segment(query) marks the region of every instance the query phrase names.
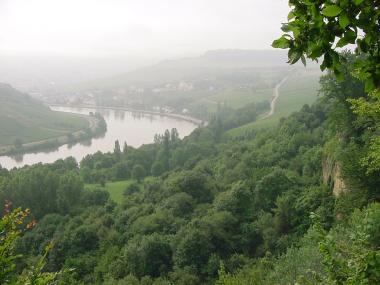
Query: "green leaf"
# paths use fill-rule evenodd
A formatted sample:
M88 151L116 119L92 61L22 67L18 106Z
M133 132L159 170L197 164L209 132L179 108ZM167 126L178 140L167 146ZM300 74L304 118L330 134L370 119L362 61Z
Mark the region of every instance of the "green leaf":
M347 43L355 44L355 41L357 36L356 32L352 31L353 30L349 30L344 33L344 38Z
M284 32L290 32L291 30L288 24L284 23L285 24L282 24L281 30Z
M282 37L274 41L273 40L272 47L277 48L285 49L290 47L290 40L286 38L283 35Z
M338 81L342 81L344 80L344 76L341 70L339 69L341 68L334 68L334 74Z
M322 14L327 17L335 17L339 15L342 11L342 10L339 6L335 5L328 5L322 10Z
M337 42L336 46L337 48L341 48L347 45L348 44L354 44L356 39L357 35L354 31L350 30L349 30L345 32L342 38ZM359 46L360 48L360 44L358 42Z
M348 44L346 40L344 39L346 38L342 38L337 42L336 46L337 48L341 48L347 45Z
M351 23L346 13L342 13L339 17L339 25L344 29Z
M366 53L368 52L368 48L369 48L367 43L365 43L367 42L360 39L358 39L357 42L357 44L361 52Z
M291 11L288 15L287 19L289 20L287 21L293 20L291 19L295 18L296 15L292 12Z
M316 44L311 44L309 54L308 52L308 57L312 59L316 59L320 57L323 53L322 47L320 45Z
M288 63L292 64L291 65L296 63L296 62L301 58L302 54L303 53L298 50L290 49L288 53Z
M349 2L352 0L340 0L339 2L339 6L344 9L345 7L346 9L349 5Z
M361 4L364 0L353 0L353 3L357 6Z
M324 55L324 59L320 67L320 68L323 72L326 68L330 68L332 65L332 58L330 54L329 53L325 53Z

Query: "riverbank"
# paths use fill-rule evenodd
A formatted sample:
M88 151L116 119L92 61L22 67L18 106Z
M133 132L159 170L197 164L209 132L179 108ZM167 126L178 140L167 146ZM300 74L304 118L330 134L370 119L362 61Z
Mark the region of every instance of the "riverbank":
M127 107L117 107L107 106L85 105L87 104L71 106L70 105L54 104L50 104L50 106L55 107L60 107L81 108L102 109L115 110L126 111L139 113L155 115L164 116L175 118L189 122L190 122L198 126L205 126L209 123L208 122L193 117L175 113L165 113L149 110L145 110L135 109Z
M26 153L14 155L6 155L0 156L0 164L3 168L10 169L22 167L26 165L31 165L39 163L52 163L60 159L72 157L78 162L88 155L98 152L106 153L114 151L115 143L117 139L122 147L125 143L132 148L139 148L141 145L154 143L154 136L158 134L162 134L169 129L176 128L181 139L191 134L197 128L196 124L183 120L166 116L148 115L126 112L115 110L97 110L102 114L108 129L105 133L98 136L92 136L91 139L86 139L76 143L70 143L54 148L49 147L41 149L38 151L30 151ZM82 109L63 107L50 107L54 110L69 113L82 114L86 115L90 112L97 111L93 109Z
M0 145L0 156L5 155L13 155L36 151L44 149L58 148L60 146L67 144L75 143L95 136L105 132L106 131L106 127L104 119L99 115L92 115L72 114L78 117L88 120L88 127L84 129L76 131L75 132L55 137L33 142L22 144L18 146L14 145Z

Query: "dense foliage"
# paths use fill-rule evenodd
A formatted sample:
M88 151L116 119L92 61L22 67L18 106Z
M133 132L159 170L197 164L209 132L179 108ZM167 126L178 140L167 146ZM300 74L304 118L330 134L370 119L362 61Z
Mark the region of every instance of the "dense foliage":
M17 272L16 265L16 261L22 258L22 254L15 254L15 246L18 238L22 233L24 231L33 228L35 224L35 220L30 220L27 224L26 222L30 213L31 212L27 209L23 211L19 208L11 211L11 202L7 201L5 205L3 217L0 221L0 283L6 285L15 285L22 284L41 285L50 284L55 280L59 273L54 273L42 272L46 264L46 257L52 245L48 244L45 249L43 254L34 265L25 267L21 274Z
M366 138L367 151L362 154L361 164L367 167L367 172L373 172L380 169L380 48L380 16L379 1L365 0L341 0L337 1L333 0L313 1L305 0L289 0L291 11L288 16L288 23L283 24L282 30L286 33L281 37L273 42L273 47L289 49L289 61L292 65L301 59L306 66L306 57L317 61L323 56L323 61L320 67L323 70L327 69L332 70L339 80L347 79L347 57L339 55L339 49L350 45L355 47L356 57L350 57L349 71L350 75L363 83L369 96L357 98L347 98L356 114L360 116L363 121L373 121L372 134Z
M342 78L342 62L336 49L344 47L350 44L356 44L356 53L360 55L364 54L366 57L358 57L355 61L355 66L358 72L357 76L362 80L365 81L366 91L371 91L380 86L380 33L380 24L379 20L380 16L379 4L378 1L366 0L342 0L338 1L332 0L316 1L290 0L289 4L292 9L288 16L288 23L283 24L282 30L286 33L273 43L274 47L283 48L289 48L289 61L291 64L295 63L300 59L306 64L305 56L315 61L323 56L323 61L321 65L322 70L327 68L333 70L337 77Z
M229 138L225 131L255 119L267 106L253 105L237 110L222 107L207 127L199 128L182 141L175 129L156 136L154 144L145 145L137 149L115 142L114 152L89 155L78 164L71 158L46 165L37 165L17 170L0 170L0 198L11 200L16 207L29 208L37 224L32 230L22 233L14 248L14 254L23 254L24 258L16 260L15 272L20 274L53 240L54 246L49 250L44 268L48 273L62 271L58 284L214 284L291 284L297 282L315 284L373 284L379 280L379 261L380 211L379 207L380 189L379 170L368 172L366 166L361 163L361 156L368 146L364 143L374 122L364 120L350 108L347 98L367 98L363 84L357 80L352 80L348 71L346 81L338 82L331 73L321 79L321 89L324 95L319 102L310 107L306 105L298 112L282 120L276 128L243 133L237 138ZM326 160L338 165L347 187L338 197L332 196L335 175L330 172L331 180L323 181ZM124 191L124 197L118 204L111 200L103 187L107 181L134 180ZM98 184L90 190L85 189L84 183Z
M234 137L229 136L227 131L253 121L268 109L268 104L252 104L236 110L221 105L207 127L198 128L182 141L176 129L155 136L155 143L136 149L116 141L114 151L107 153L99 152L84 158L79 164L72 158L13 170L0 169L0 202L11 201L16 209L11 211L9 202L5 203L0 224L0 284L136 284L151 285L177 284L181 285L210 284L228 285L241 284L380 284L380 175L379 56L379 10L377 1L304 1L290 1L292 11L283 29L287 33L273 44L278 47L289 48L290 62L325 57L321 67L332 70L321 78L321 98L312 106L305 105L301 110L280 121L277 127L264 130L254 129ZM129 181L120 201L112 201L105 187L108 181ZM356 55L346 52L338 54L336 49L350 43L357 44Z

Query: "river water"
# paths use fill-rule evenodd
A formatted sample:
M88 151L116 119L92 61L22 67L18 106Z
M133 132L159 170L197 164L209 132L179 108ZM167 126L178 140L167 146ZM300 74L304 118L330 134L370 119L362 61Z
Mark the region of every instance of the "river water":
M99 112L104 118L107 124L107 130L105 134L100 137L94 138L72 145L65 145L53 150L39 151L35 153L30 153L14 156L0 156L0 165L8 169L15 167L21 167L25 165L32 165L38 163L49 163L72 156L79 162L85 156L99 151L104 152L113 151L115 141L118 139L122 148L125 141L129 146L138 147L144 144L152 143L154 139L154 134L162 134L167 129L177 128L181 138L190 134L197 126L190 122L172 117L148 114L138 113L127 111L107 109L77 108L65 107L51 107L52 110L57 111L84 114L88 114L91 112Z

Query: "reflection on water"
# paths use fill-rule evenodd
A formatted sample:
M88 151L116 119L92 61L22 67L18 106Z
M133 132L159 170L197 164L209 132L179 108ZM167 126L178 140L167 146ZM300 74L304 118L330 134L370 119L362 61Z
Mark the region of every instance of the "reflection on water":
M11 158L17 163L22 163L23 161L23 154L14 154L16 155L12 155Z
M88 147L92 145L92 139L88 139L84 140L78 143L84 146L88 146Z
M52 107L53 110L58 111L85 114L92 112L98 112L102 114L107 124L107 132L94 138L82 141L76 144L66 145L53 149L47 149L33 153L29 153L22 155L4 156L0 156L0 165L6 168L21 167L25 165L32 165L40 162L45 163L49 163L72 156L78 161L88 154L92 154L98 151L106 152L113 151L115 140L119 140L121 146L126 142L131 146L138 147L143 144L152 143L156 133L164 133L165 129L177 128L181 137L188 136L197 126L189 122L170 117L119 110L83 108Z

